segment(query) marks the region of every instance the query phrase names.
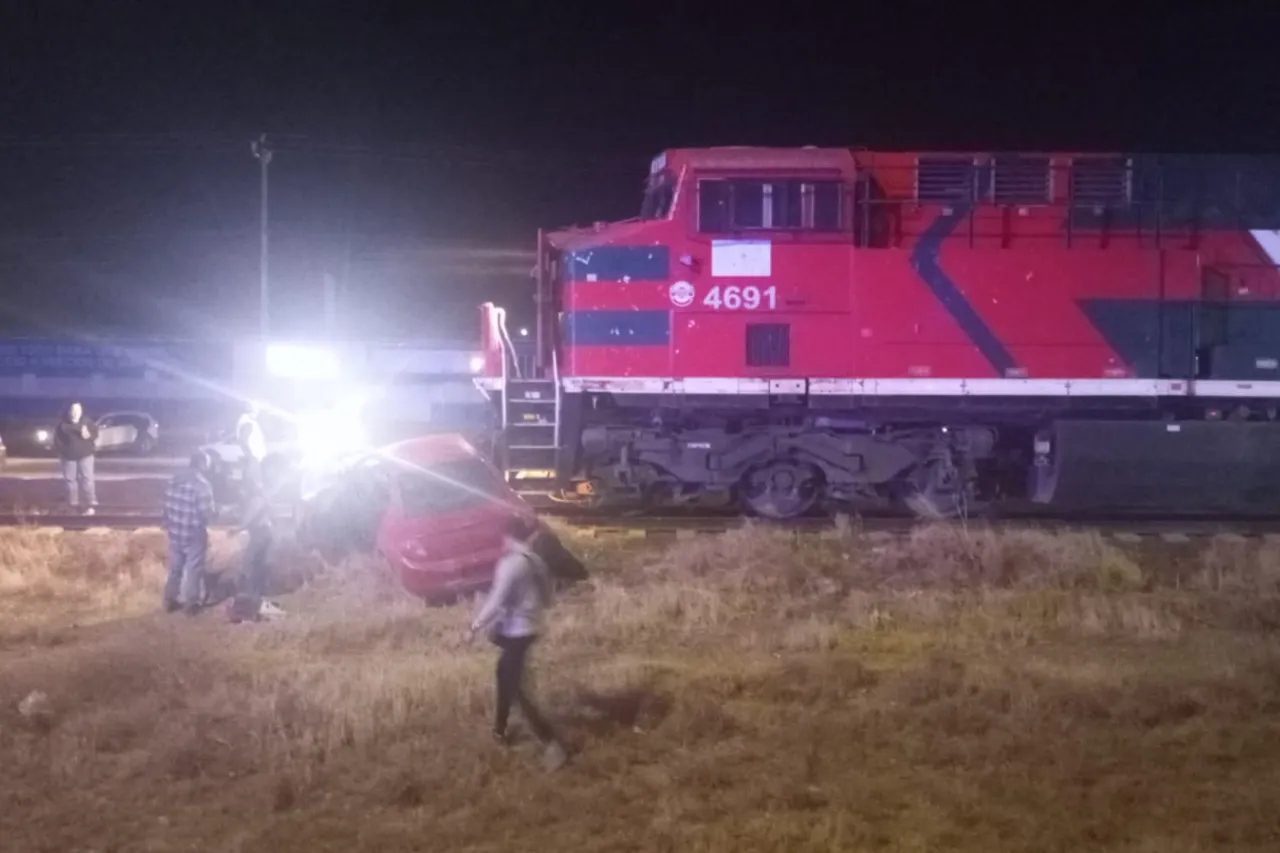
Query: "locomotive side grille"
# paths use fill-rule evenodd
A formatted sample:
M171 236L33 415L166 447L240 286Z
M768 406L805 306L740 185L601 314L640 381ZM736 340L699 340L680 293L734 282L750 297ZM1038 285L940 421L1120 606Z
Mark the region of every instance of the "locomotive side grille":
M1129 162L1125 160L1110 158L1081 158L1074 161L1071 172L1071 198L1075 204L1089 204L1102 205L1127 203L1132 197Z
M996 156L993 162L992 200L997 204L1014 205L1048 203L1051 199L1050 159L1045 157L1009 156Z
M786 367L790 365L790 353L789 324L770 323L766 324L750 324L746 324L746 364L751 367Z
M975 196L975 167L973 159L951 156L918 157L916 196L918 201L926 203L948 204L973 200Z

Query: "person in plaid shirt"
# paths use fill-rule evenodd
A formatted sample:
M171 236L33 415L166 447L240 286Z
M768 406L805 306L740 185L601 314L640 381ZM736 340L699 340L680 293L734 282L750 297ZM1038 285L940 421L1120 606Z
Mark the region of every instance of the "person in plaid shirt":
M169 613L183 607L190 616L199 612L202 604L201 587L208 547L208 525L214 519L216 511L211 484L207 478L210 462L206 453L198 452L192 456L189 468L179 472L172 478L164 494L163 509L163 525L169 540L169 557L168 576L164 591L164 607Z

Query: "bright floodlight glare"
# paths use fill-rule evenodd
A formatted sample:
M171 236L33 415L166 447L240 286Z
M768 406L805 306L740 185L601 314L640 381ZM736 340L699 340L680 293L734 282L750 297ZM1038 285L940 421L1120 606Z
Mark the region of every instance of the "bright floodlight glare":
M288 344L271 344L266 349L266 365L269 373L280 378L295 379L335 379L340 373L340 366L337 354L328 348L303 346Z
M484 357L480 355L474 355L470 358L469 365L470 371L473 373L479 373L484 369L485 363Z
M343 418L308 420L299 433L299 444L304 466L310 468L327 466L335 463L345 454L357 452L367 445L367 437L362 425Z
M529 333L527 328L522 327L519 331L519 335L523 337L527 337Z
M299 420L298 448L301 453L303 468L312 471L323 470L339 463L343 457L368 448L368 438L363 422L363 409L365 394L349 394L328 408L304 414Z

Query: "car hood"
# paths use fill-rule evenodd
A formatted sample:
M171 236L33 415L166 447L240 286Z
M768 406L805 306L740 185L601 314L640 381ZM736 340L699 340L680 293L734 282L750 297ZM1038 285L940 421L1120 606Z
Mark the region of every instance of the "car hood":
M435 558L463 556L467 553L501 547L502 530L508 518L530 512L527 507L505 502L487 502L454 510L419 516L404 516L394 509L385 515L381 529L381 536L392 551L399 551L412 542L417 544L423 552Z
M419 528L428 533L448 533L484 527L496 527L515 515L527 513L527 507L499 497L491 501L478 502L459 509L416 516L401 516L400 518L406 530Z

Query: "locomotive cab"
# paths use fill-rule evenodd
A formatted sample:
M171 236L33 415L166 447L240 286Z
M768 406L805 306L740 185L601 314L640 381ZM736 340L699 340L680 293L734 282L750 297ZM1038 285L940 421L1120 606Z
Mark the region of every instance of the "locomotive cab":
M851 242L853 155L845 149L672 149L653 158L645 180L639 214L634 220L539 233L534 291L536 314L532 342L525 348L504 329L501 309L484 306L486 369L481 385L507 388L503 426L509 476L532 491L565 489L595 497L600 477L582 469L583 441L601 440L587 413L613 405L637 420L667 417L691 424L690 409L740 410L757 400L804 398L794 390L805 383L793 360L822 360L825 336L842 335L840 316L848 310L843 253ZM642 475L616 463L605 487L635 491L620 480L665 478L665 472L646 467ZM731 429L740 417L732 411L711 416Z
M611 376L635 367L635 347L661 347L667 339L653 311L642 311L659 293L664 300L670 284L673 215L679 195L679 173L668 167L666 154L654 160L644 183L639 216L630 220L539 232L533 280L534 321L531 340L513 336L507 327L505 309L489 304L481 306L484 365L477 383L496 406L501 427L497 454L510 482L527 496L544 496L564 500L590 500L593 496L589 480L578 476L579 399L566 399L566 386L585 375ZM573 438L562 437L561 420L572 419Z

